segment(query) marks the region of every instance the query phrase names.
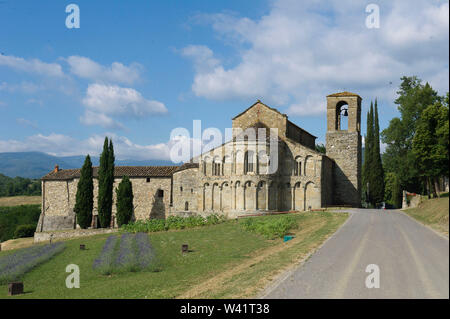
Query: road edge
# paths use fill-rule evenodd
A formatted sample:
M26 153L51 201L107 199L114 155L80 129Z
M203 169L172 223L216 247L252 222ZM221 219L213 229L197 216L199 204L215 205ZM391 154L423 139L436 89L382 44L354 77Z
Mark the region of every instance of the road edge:
M350 215L344 223L330 236L325 240L322 244L295 263L289 268L277 276L271 281L269 285L265 287L262 291L255 296L256 299L263 299L274 290L295 271L303 266L307 260L311 257L323 247L326 243L337 235L341 230L350 220L353 216L355 212L349 211L336 212L339 213L347 213Z
M401 210L394 210L395 213L399 213L404 215L406 216L418 224L430 230L436 234L437 235L449 241L449 237L448 237L441 233L436 230L430 226L427 225L423 223L411 216Z

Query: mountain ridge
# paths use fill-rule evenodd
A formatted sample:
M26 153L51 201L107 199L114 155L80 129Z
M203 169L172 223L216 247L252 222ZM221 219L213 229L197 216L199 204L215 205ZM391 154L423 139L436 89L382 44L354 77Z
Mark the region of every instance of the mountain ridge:
M13 178L17 176L36 179L42 177L51 171L56 164L62 169L66 169L81 168L85 159L85 155L67 156L55 156L42 152L4 152L0 154L0 173ZM179 165L167 160L143 160L126 159L115 161L116 166L170 166ZM91 156L91 160L94 166L99 166L99 157L95 156Z

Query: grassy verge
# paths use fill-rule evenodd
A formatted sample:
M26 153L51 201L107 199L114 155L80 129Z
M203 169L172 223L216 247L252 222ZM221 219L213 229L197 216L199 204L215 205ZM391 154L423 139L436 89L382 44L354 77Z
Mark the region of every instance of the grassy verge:
M341 213L318 212L314 213L305 213L295 216L299 224L298 228L290 232L296 237L290 241L283 243L278 240L278 244L261 251L256 252L247 260L242 263L237 267L223 272L211 279L194 287L180 296L182 298L251 298L256 296L280 274L296 265L317 248L344 223L348 216L348 213Z
M425 199L418 207L404 210L405 213L416 219L424 224L429 226L439 232L448 237L449 233L449 197L442 197L444 198Z
M41 196L11 196L7 197L0 197L0 206L9 206L28 205L34 205L41 204Z
M236 221L228 221L220 224L189 229L149 233L151 244L155 250L161 265L161 272L123 273L106 276L94 271L92 265L102 249L108 234L70 240L66 241L66 249L59 255L26 274L24 280L25 293L14 298L174 298L186 296L216 298L235 296L250 297L266 284L271 276L296 261L316 247L339 227L346 218L346 214L321 213L305 213L293 215L298 221L299 227L294 232L296 238L283 244L282 239L269 240L259 234L247 231ZM65 285L66 276L70 275L64 271L68 264L77 264L80 268L80 289L68 289ZM0 285L0 298L7 298L7 285ZM190 252L186 254L181 253L181 244L188 244ZM79 250L79 244L86 244L87 250ZM200 295L193 295L193 291L197 291ZM0 254L11 253L7 251Z

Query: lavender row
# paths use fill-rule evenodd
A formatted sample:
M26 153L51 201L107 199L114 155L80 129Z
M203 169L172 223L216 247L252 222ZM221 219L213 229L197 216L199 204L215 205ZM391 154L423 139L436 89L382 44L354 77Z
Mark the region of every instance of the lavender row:
M137 249L137 261L140 268L141 269L148 269L152 265L152 261L155 261L155 255L152 247L151 246L148 235L145 233L137 233L135 236L136 243Z
M110 274L112 271L113 264L115 252L117 247L118 240L118 236L111 235L107 239L104 245L101 253L99 257L94 261L93 268L103 274Z
M136 247L135 236L129 233L122 234L120 245L115 261L114 266L115 270L120 271L137 271L138 269L136 254Z
M144 233L139 233L135 235L129 233L125 233L120 238L120 242L118 236L109 236L105 244L99 257L95 260L93 265L94 269L104 274L109 274L113 272L120 272L146 270L158 270L154 250L151 246L148 235Z
M64 250L65 246L63 242L51 244L41 246L33 247L5 256L0 259L0 284L19 279L27 272L42 263L45 262L55 255Z

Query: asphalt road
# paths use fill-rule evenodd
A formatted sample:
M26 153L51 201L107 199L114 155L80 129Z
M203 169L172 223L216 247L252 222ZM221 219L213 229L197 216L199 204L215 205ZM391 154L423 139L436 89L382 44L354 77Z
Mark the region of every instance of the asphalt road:
M449 241L404 214L391 210L352 209L349 219L315 254L302 265L284 276L266 290L264 298L302 299L315 298L449 298ZM372 269L366 273L366 267L371 264L377 265L379 270L379 288L366 288L366 277L375 275ZM376 283L375 279L369 282Z

